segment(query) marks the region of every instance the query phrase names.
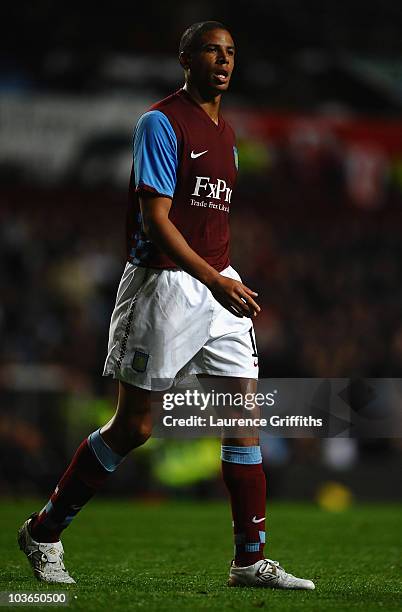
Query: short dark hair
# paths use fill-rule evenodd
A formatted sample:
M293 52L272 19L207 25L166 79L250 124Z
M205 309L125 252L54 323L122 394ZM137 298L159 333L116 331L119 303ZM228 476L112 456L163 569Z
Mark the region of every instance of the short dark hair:
M179 48L179 53L186 52L191 52L198 49L200 45L203 34L206 32L218 29L229 32L229 29L222 23L215 21L204 21L195 23L186 29L181 38Z

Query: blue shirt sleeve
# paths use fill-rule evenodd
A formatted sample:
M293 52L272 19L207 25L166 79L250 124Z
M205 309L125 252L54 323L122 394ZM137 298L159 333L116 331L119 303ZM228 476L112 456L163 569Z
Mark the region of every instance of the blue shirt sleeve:
M135 185L137 190L144 188L165 196L173 197L176 184L176 174L178 162L177 153L177 139L174 131L166 115L159 111L149 111L140 117L134 132L133 154L134 162Z

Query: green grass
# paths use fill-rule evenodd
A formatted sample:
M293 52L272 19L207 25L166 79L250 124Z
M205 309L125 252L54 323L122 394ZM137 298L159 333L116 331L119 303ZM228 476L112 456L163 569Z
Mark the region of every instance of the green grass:
M63 536L66 565L79 584L62 590L69 590L72 601L70 609L119 611L133 610L156 611L250 611L260 608L274 612L299 611L315 612L360 610L370 612L402 609L401 586L402 506L358 506L341 513L329 513L311 505L273 504L269 506L266 555L279 561L289 572L315 580L317 590L308 592L292 592L226 587L228 564L232 555L231 522L228 505L221 503L174 503L148 504L125 501L93 501L75 520ZM31 575L28 563L15 544L16 530L30 512L38 508L38 503L2 501L1 506L0 557L0 591L61 590L37 583Z

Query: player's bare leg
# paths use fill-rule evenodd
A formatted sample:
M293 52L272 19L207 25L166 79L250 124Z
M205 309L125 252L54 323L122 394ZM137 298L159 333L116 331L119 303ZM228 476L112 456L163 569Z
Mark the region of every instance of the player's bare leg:
M49 501L41 511L30 516L18 532L18 542L21 549L27 556L37 579L45 582L56 583L75 583L64 567L63 559L64 551L59 536L79 511L93 496L116 469L130 451L144 443L150 437L152 429L150 406L150 392L119 381L119 395L116 413L105 426L89 435L78 448L68 468L61 478Z
M151 397L151 391L139 388L123 382L119 382L119 394L117 408L115 413L108 423L103 426L100 431L103 439L110 447L115 452L124 456L132 450L144 444L149 438L152 432Z

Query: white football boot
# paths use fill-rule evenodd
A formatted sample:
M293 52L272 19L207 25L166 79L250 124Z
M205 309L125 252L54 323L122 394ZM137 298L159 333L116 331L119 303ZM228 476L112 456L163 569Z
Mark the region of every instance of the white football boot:
M304 589L311 590L315 589L314 583L310 580L298 578L288 573L280 566L278 562L268 559L262 559L252 565L244 567L237 567L232 560L229 576L228 586L246 586L263 587L281 589Z
M18 532L18 543L20 548L26 555L32 567L35 577L40 581L51 583L58 583L75 584L75 580L71 577L65 568L63 561L64 550L61 541L50 543L41 543L36 541L32 538L28 527L35 513L27 519Z

